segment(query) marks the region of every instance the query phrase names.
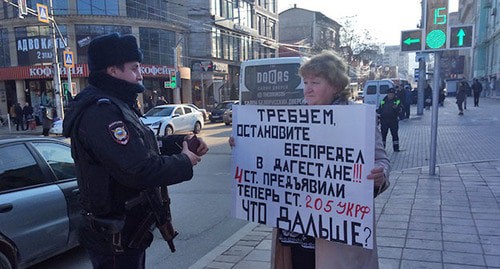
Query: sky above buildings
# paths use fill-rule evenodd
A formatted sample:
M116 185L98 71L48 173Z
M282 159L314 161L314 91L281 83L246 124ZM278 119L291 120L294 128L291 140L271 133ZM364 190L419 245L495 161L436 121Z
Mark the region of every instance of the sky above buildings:
M359 31L366 29L371 33L372 37L376 38L377 42L387 45L400 45L401 31L417 29L417 25L420 21L421 15L421 7L420 0L320 0L277 0L279 13L293 7L296 3L298 8L301 8L320 12L332 19L342 24L347 19L351 20ZM457 11L458 4L458 0L449 0L449 12Z

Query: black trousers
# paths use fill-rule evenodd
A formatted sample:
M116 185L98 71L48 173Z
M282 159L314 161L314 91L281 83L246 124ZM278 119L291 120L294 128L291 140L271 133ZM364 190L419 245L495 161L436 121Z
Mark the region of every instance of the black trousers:
M403 114L405 119L409 119L410 117L410 110L411 104L406 104L405 106L404 104L403 110Z
M21 130L25 130L23 128L23 118L21 117L17 117L13 120L15 120L16 127L16 131L19 131L20 130L19 126L20 128L21 126Z
M390 130L392 138L393 144L393 149L396 151L400 150L399 149L399 142L398 131L399 125L397 120L395 121L381 121L381 130L384 146L386 145L386 140L389 129Z
M127 254L117 255L106 255L89 250L87 250L94 269L145 269L145 251L137 254L133 254L125 255Z
M457 105L460 113L461 111L463 114L463 101L461 102L457 101Z
M479 105L480 92L475 92L473 93L474 103L474 107L478 107L479 106L478 103Z

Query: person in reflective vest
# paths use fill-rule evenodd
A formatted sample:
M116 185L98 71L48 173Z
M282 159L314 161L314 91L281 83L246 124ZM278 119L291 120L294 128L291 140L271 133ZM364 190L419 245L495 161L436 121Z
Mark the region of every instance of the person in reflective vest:
M398 116L399 116L401 109L401 102L395 95L395 88L390 88L387 93L386 97L380 102L380 107L376 110L379 115L381 126L381 130L384 146L386 145L386 140L389 129L392 137L393 144L393 148L394 152L400 152L399 143L398 130L399 126L398 122L399 120Z

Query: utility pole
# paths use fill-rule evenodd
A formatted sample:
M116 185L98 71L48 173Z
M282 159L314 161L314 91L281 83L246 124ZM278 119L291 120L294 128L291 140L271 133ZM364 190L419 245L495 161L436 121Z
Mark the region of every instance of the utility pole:
M50 0L49 3L50 15L52 19L50 24L53 46L53 69L54 91L54 96L56 108L57 116L58 118L63 119L64 117L64 112L62 98L62 91L60 75L60 65L58 59L56 37L56 25L54 17L54 13L53 4L52 0Z

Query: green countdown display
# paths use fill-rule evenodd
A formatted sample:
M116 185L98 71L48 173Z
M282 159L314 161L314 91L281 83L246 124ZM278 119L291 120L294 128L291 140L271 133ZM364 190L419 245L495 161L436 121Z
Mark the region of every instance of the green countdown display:
M437 50L446 49L447 38L448 16L448 0L426 0L425 29L425 50Z

